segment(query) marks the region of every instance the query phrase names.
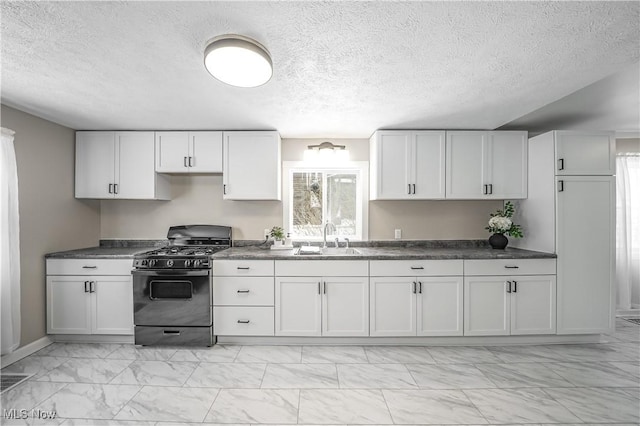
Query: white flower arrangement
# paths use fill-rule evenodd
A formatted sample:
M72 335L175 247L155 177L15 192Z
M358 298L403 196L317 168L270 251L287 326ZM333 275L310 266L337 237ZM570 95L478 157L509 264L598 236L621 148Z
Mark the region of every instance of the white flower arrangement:
M511 219L515 211L513 204L509 201L506 201L504 210L497 210L497 212L490 215L491 216L488 222L488 227L484 228L493 234L505 234L515 238L519 238L523 237L523 233L521 227L513 223Z

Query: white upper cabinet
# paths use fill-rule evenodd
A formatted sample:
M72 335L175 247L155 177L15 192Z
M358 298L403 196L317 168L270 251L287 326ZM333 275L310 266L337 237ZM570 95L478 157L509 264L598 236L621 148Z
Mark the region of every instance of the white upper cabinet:
M76 139L75 193L76 198L114 198L113 185L115 181L116 156L115 141L115 133L108 131L98 131L94 132L76 132Z
M615 135L611 132L587 132L565 131L555 131L556 163L556 175L615 175Z
M170 189L168 180L164 177L155 174L154 153L154 132L114 132L102 131L94 132L76 132L76 161L75 194L77 198L108 198L131 199L170 199Z
M518 199L527 197L527 133L519 131L446 131L446 198L453 199Z
M371 199L387 200L400 199L441 199L445 197L444 191L445 131L405 131L376 131L370 140L371 174Z
M281 200L281 140L279 134L275 131L244 131L240 132L223 132L223 198L229 200Z
M155 132L156 158L156 172L163 173L222 173L222 132L210 131L180 132L176 131Z

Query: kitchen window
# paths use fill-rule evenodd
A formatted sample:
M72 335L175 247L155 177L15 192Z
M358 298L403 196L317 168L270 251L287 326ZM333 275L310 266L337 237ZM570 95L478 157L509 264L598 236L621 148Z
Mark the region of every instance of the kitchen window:
M284 194L284 227L294 240L309 241L322 241L324 225L329 222L335 225L336 231L329 234L342 239L367 240L367 205L368 171L366 162L351 162L338 166L326 166L310 165L303 162L284 162L285 183Z

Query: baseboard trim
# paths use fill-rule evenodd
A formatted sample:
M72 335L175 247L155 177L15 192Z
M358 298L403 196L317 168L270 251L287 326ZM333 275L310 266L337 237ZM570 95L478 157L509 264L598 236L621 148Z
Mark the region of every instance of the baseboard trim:
M223 344L261 345L393 345L416 346L474 346L513 345L561 344L596 343L607 341L605 336L590 334L592 335L546 335L524 336L479 336L457 337L278 337L266 336L262 337L254 336L218 336L218 343Z
M134 335L62 335L58 334L49 336L53 342L76 343L113 343L134 344Z
M49 336L45 336L35 341L21 347L20 347L13 352L2 356L0 362L1 368L4 368L38 351L51 344L52 342Z
M640 307L633 305L632 304L632 308L627 310L617 310L616 315L617 316L633 316L640 315Z

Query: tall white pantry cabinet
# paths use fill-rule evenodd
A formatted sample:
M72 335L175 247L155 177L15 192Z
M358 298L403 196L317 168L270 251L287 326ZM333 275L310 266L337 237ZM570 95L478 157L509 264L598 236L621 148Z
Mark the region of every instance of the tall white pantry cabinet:
M615 310L614 283L615 249L615 140L613 132L552 131L530 139L528 150L528 199L515 201L517 214L514 221L522 225L525 235L522 240L513 240L513 246L533 250L557 253L557 334L587 334L604 333L612 330Z

